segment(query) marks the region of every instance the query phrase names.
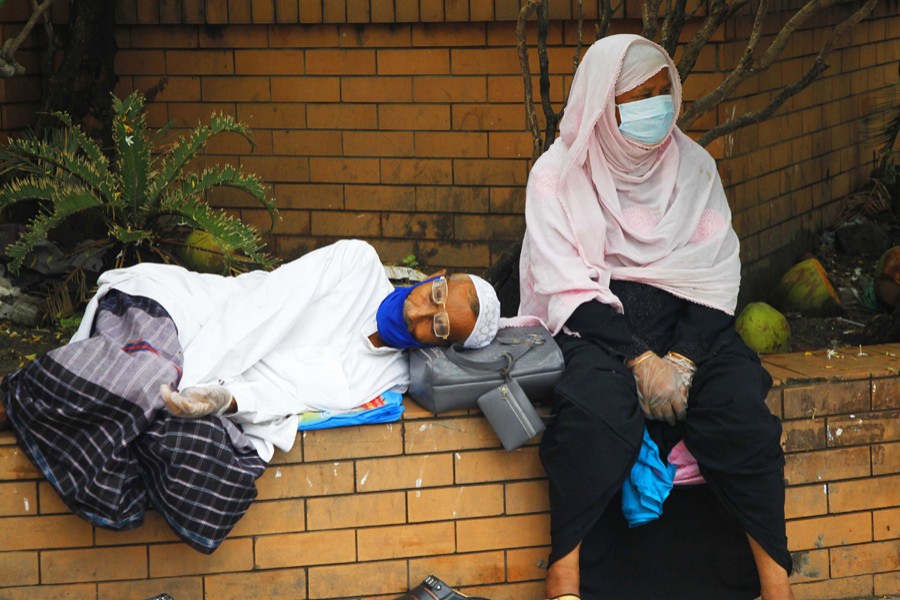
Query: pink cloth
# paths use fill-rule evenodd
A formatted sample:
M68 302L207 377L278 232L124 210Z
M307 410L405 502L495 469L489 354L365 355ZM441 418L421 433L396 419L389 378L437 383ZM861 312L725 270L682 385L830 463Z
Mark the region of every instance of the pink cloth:
M682 485L692 485L705 484L706 482L701 474L696 460L686 447L683 441L679 441L672 449L669 454L667 460L669 464L676 466L676 473L673 480L673 485L677 486Z
M520 314L538 316L555 335L578 306L593 299L623 310L620 300L608 289L611 279L644 282L685 299L734 314L740 274L739 241L730 224L731 214L713 157L674 126L659 144L647 145L630 140L619 132L615 117L615 89L625 54L631 44L650 45L662 53L669 71L677 119L681 101L681 86L674 64L659 46L637 35L613 35L597 41L588 50L575 75L558 138L532 169L526 192L526 230L520 262L521 292ZM660 70L646 63L646 79ZM634 70L629 66L629 77L635 78Z

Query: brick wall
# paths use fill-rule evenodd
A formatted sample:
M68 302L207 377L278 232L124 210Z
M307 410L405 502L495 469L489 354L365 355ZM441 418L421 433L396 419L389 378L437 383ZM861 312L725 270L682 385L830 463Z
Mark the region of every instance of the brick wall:
M301 433L291 454L278 453L258 484L259 498L222 546L209 557L181 545L156 512L149 512L142 528L122 534L96 529L71 514L23 455L9 432L0 434L0 599L138 600L166 591L177 600L246 598L334 600L352 598L390 600L431 572L468 593L498 600L541 600L549 530L546 482L534 444L509 454L501 449L487 422L475 410L436 417L407 400L405 417L397 423ZM828 357L826 352L771 356L764 361L777 384L767 400L772 411L784 420L789 546L796 564L793 580L798 600L900 596L900 381L897 377L899 344Z
M273 186L283 217L272 249L286 259L343 236L370 239L388 263L414 253L425 266L481 270L523 232L524 187L530 162L530 136L525 133L522 84L513 40L519 0L171 0L157 3L117 0L119 93L148 89L167 76L167 87L148 108L151 124L161 125L171 119L188 128L217 109L235 115L252 126L259 146L252 154L240 140L222 139L211 148L205 162L230 162L258 173ZM895 80L900 47L900 15L885 1L873 16L838 43L824 76L761 126L748 128L712 144L733 207L750 289L759 278L776 277L783 263L791 262L802 239L829 222L837 210L836 199L865 182L872 147L860 139L859 120L872 101L867 94ZM842 3L800 30L773 69L739 86L736 97L696 124L699 132L741 110L758 107L809 64L828 30L854 3ZM741 14L718 32L685 85L685 99L690 102L719 81L742 47L752 16ZM571 2L551 2L550 53L553 101L559 102L568 84L575 32ZM0 81L0 131L13 131L29 123L39 95L36 76ZM240 197L224 194L213 201L262 226L265 216ZM624 5L614 31L637 31L638 3L632 0ZM9 2L0 11L0 22L17 23L26 15L24 4ZM597 2L585 2L586 38L597 15ZM38 71L38 59L27 49L20 54L31 74ZM5 39L17 31L16 24L1 27Z

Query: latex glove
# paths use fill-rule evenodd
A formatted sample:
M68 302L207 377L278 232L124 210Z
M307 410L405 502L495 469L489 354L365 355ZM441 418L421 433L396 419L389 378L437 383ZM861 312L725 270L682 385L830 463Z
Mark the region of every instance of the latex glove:
M184 418L197 418L208 415L220 415L226 412L232 402L232 394L228 389L222 386L188 387L180 391L174 391L167 385L162 385L160 391L167 409L174 416Z
M671 361L667 361L649 350L629 363L635 377L639 401L642 411L647 418L660 421L664 421L674 426L677 420L684 418L686 411L686 393L682 385L682 375Z
M686 406L693 376L697 369L696 365L693 361L682 355L674 352L668 352L664 359L672 364L678 372L681 378L681 384Z

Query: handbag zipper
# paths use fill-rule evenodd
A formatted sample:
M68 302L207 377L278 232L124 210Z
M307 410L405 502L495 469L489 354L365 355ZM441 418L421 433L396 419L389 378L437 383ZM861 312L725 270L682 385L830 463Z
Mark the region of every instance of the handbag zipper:
M514 401L510 401L509 392L509 387L504 383L501 387L501 394L504 400L511 407L512 411L530 439L538 434L531 423L527 418L518 403Z

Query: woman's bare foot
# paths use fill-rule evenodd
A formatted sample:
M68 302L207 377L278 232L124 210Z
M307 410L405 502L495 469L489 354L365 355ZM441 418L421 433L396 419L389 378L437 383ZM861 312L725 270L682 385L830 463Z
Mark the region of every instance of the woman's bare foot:
M761 593L760 600L794 600L794 598L786 570L773 559L751 536L747 535L753 557L756 564L760 581Z
M579 562L580 542L570 553L550 565L545 582L547 598L552 599L569 594L577 596L580 592L580 567Z

